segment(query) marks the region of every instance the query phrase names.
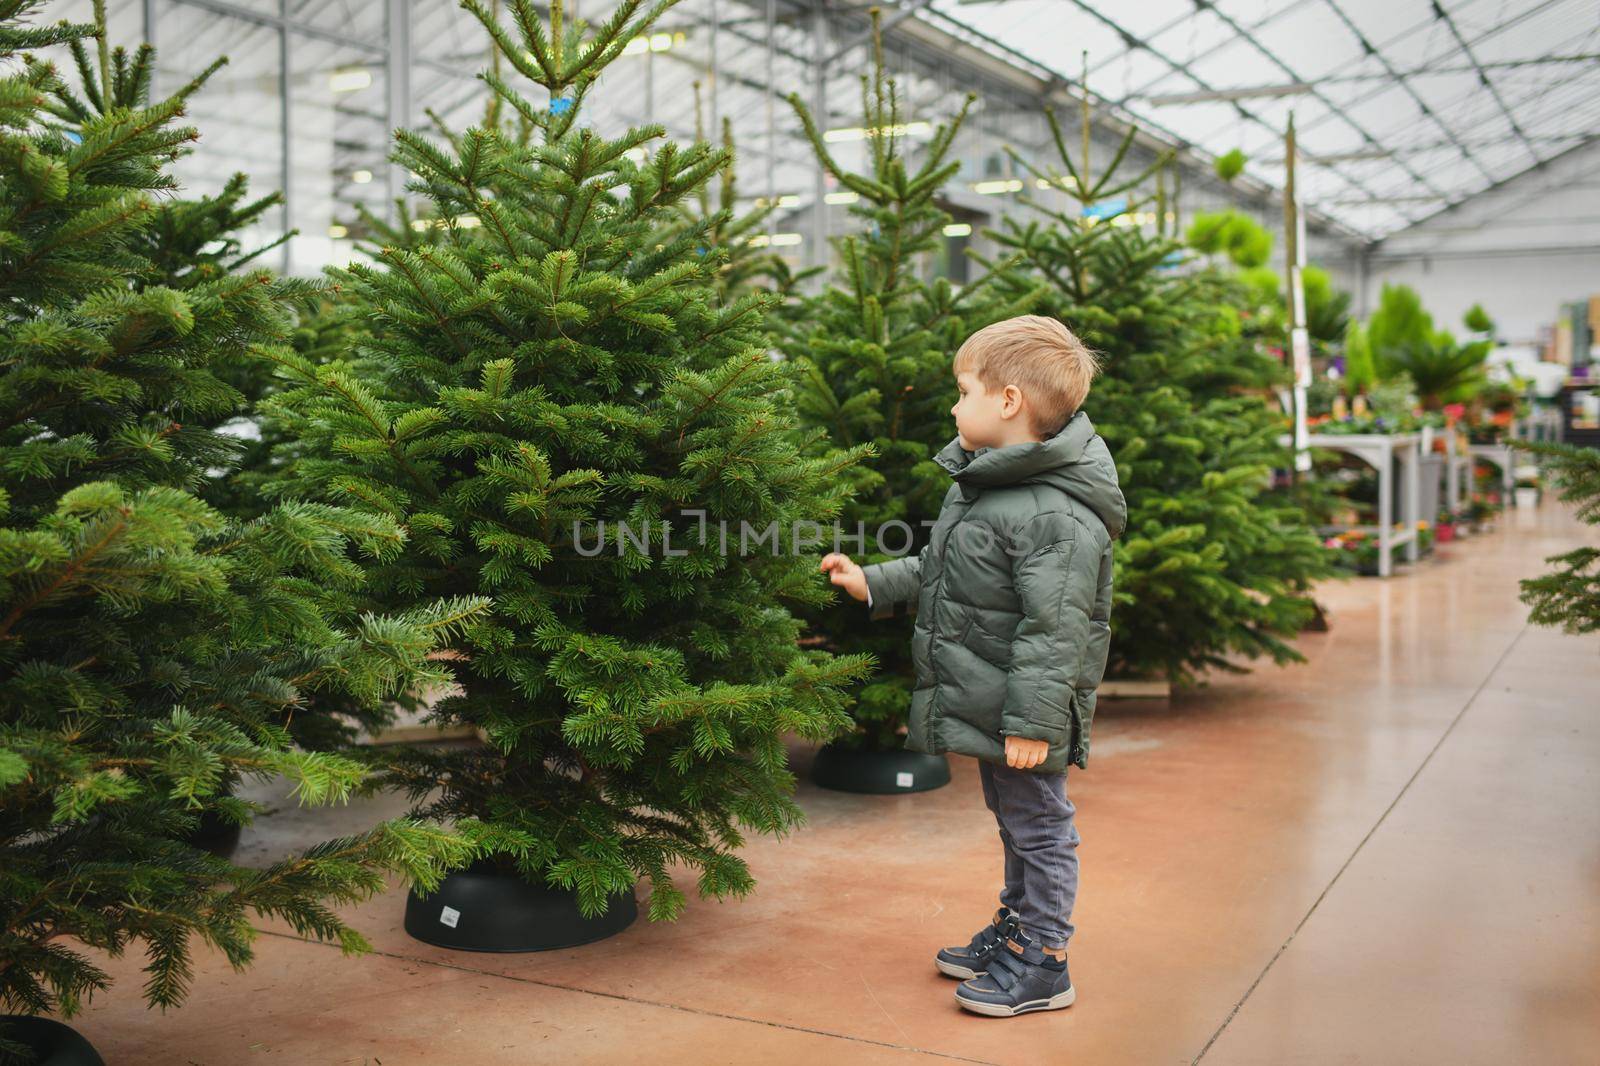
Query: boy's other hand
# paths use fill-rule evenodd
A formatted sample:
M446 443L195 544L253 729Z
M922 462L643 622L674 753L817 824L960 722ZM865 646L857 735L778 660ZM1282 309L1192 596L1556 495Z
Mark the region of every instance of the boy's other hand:
M1048 755L1049 746L1047 741L1011 736L1005 738L1005 753L1008 766L1018 769L1029 769L1042 763Z
M839 553L830 553L821 559L820 570L830 574L830 583L843 589L858 601L865 601L867 597L867 584L863 569L846 555Z

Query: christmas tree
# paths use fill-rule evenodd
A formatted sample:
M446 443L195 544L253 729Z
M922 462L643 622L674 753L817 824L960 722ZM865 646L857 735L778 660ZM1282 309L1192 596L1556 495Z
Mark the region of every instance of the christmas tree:
M284 201L277 191L251 199L247 176L236 172L216 195L164 196L156 201L150 221L130 237L140 259L148 266L137 275L129 274L128 283L136 288L154 286L185 291L242 271L290 239L292 232L249 250L244 246L244 230L260 223ZM272 363L249 355L248 346L260 339L254 334L243 332L216 338L229 348L218 352L210 373L237 393L204 420L209 428L225 427L239 454L225 467L215 467L199 493L226 514L253 518L262 513L261 502L249 483L251 473L266 460L268 449L251 418L254 407L271 387ZM95 4L96 53L93 57L82 39L67 42L76 68L77 86L59 82L47 105L65 135L82 139L86 127L114 112L148 108L155 72L156 51L146 42L131 50L110 46L103 4ZM221 56L194 78L190 96L228 63Z
M1006 218L995 238L1013 261L990 264L1001 284L1020 294L1044 279L1052 285L1039 310L1057 317L1102 356L1103 370L1085 406L1115 457L1129 510L1128 530L1118 542L1111 674L1190 680L1204 668L1239 669L1233 658L1265 656L1279 663L1301 658L1287 641L1313 613L1308 584L1328 571L1323 548L1300 509L1268 495L1272 470L1290 462L1278 440L1288 425L1265 396L1286 377L1282 366L1241 330L1237 284L1211 270L1181 272L1182 244L1167 231L1165 206L1158 201L1153 225L1141 218L1151 201L1137 192L1166 162L1160 159L1131 176L1121 170L1135 134L1131 129L1101 174L1091 173L1088 103L1084 103L1082 153L1075 161L1056 115L1047 114L1057 156L1045 167L1015 156L1031 176L1066 194L1068 208L1035 205L1044 218ZM1110 201L1110 212L1085 210Z
M948 279L925 280L922 261L939 248L951 216L938 203L939 192L961 165L949 159L950 147L974 98L969 96L952 120L937 124L913 163L896 82L886 76L876 9L873 13L873 72L861 78L867 163L864 172L852 171L834 157L812 115L796 93L789 98L822 165L855 200L848 211L860 221L860 231L834 241L839 266L820 293L799 303L778 342L803 377L799 395L804 423L825 434L824 442L841 447L872 446L876 458L853 474L853 498L842 518L840 550L854 550L863 564L894 557L877 547L910 554L920 549L950 487L950 476L931 458L955 436L953 356L967 336L991 322L1027 311L1033 299L1029 292L1004 301L982 284L959 291ZM880 664L879 677L860 691L854 713L859 729L849 741L880 749L898 749L914 680L909 621L873 622L859 603L847 600L811 614L812 627L832 646L868 650ZM882 616L890 605L874 605L872 615ZM842 539L860 534L863 546Z
M394 778L422 801L418 815L460 822L509 874L575 892L586 915L603 913L612 895L648 878L652 918L676 917L686 900L668 872L674 862L696 871L703 895L744 894L753 882L737 851L746 828L780 835L800 821L782 737L828 738L846 723L843 690L866 672L867 660L798 650L799 624L786 608L822 600L816 557L794 547L791 527L835 516L860 450L806 456L792 412L793 370L765 352L762 317L774 298L757 292L720 303L714 277L723 255L706 223L683 227L669 243L656 240L698 189L728 166L728 152L707 144L659 144L639 163L635 151L664 136L657 125L606 136L584 123L586 99L598 75L671 4L624 0L600 26L568 18L560 0L543 17L530 0L510 0L510 29L468 0L502 55L502 70L481 75L502 108L530 126L526 139L483 124L443 145L417 132L400 131L392 154L441 223L436 243L380 250L377 262L334 273L367 317L370 332L350 358L323 366L285 354L284 371L299 381L272 402L307 444L279 488L351 503L410 530L403 554L368 566L377 602L402 607L423 596L492 596L494 617L468 627L458 694L434 705L435 720L481 728L487 747L402 754Z
M1600 631L1600 548L1585 545L1546 560L1556 568L1546 575L1521 581L1521 599L1532 608L1529 619L1537 625L1560 626L1566 633L1581 634ZM1577 518L1591 526L1600 525L1600 450L1567 444L1522 442L1517 446L1545 457L1545 469L1562 500L1575 505Z
M235 173L216 195L164 196L157 200L149 222L129 236L146 269L127 275L134 290L155 286L189 292L242 271L293 236L294 230L247 250L244 235L247 228L261 223L284 199L276 192L251 199L245 174ZM196 494L228 516L245 519L261 517L271 506L262 496L274 449L288 443L260 416L259 405L273 387L273 363L251 351L266 338L258 331L217 332L213 340L208 373L237 392L231 402L195 419L221 432L221 440L237 452L226 465L208 468ZM104 4L95 4L95 56L81 39L67 42L77 74L77 88L59 82L47 104L64 135L82 141L86 126L111 114L147 108L156 68L156 50L146 42L131 50L110 46ZM295 743L323 751L350 743L361 727L372 732L393 722L395 707L324 692L288 720ZM325 362L359 324L336 291L302 287L284 288L280 304L297 322L287 341L309 358ZM221 56L193 79L184 96L194 96L229 60ZM409 694L402 694L400 704L410 704Z
M197 82L152 106L104 106L67 124L47 104L66 92L55 68L23 51L90 39L95 26L29 27L27 0L0 0L0 280L0 352L0 809L0 1009L71 1014L110 978L64 938L117 956L137 943L147 956L145 995L154 1006L180 1003L191 983L191 940L197 936L240 968L251 959L251 916L280 917L301 933L360 950L365 942L330 909L380 889L389 870L435 885L445 863L467 860L471 847L435 828L400 820L259 869L244 869L181 842L208 808L245 822L255 807L226 793L234 780L284 775L302 803L338 802L363 783L367 772L350 758L295 749L286 726L306 700L326 691L370 705L405 687L448 680L426 655L482 609L466 598L386 617L354 610L361 573L347 555L352 548L381 559L396 554L405 537L394 521L319 504L286 505L250 522L230 521L191 492L234 450L207 425L234 412L240 395L218 375L223 361L278 340L297 287L257 271L159 285L149 229L159 219L158 195L175 187L166 169L197 136L176 122ZM99 85L112 84L124 69L101 38L97 47Z

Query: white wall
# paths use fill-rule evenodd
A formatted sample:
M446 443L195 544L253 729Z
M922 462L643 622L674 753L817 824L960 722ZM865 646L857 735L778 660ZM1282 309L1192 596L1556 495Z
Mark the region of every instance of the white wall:
M1499 336L1514 343L1533 342L1539 327L1552 323L1558 304L1600 294L1600 145L1598 141L1548 161L1544 168L1524 173L1465 202L1461 206L1392 235L1373 247L1367 258L1363 313L1374 308L1383 283L1405 283L1417 289L1439 327L1461 333L1460 316L1474 303L1480 301L1498 325Z

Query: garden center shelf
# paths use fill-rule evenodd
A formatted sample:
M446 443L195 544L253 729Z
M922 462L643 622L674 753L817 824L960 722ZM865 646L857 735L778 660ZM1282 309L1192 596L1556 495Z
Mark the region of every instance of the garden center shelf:
M1526 417L1516 420L1513 424L1513 434L1517 439L1538 442L1555 442L1560 440L1564 423L1563 413L1558 405L1540 403Z
M1505 443L1497 444L1470 444L1468 450L1471 457L1481 459L1494 466L1500 471L1502 487L1502 501L1509 505L1513 502L1515 477L1515 462L1512 445Z
M1369 464L1376 470L1378 479L1378 521L1376 526L1355 527L1362 531L1375 534L1378 544L1378 575L1388 577L1393 569L1391 554L1396 547L1405 546L1407 562L1416 562L1419 552L1418 529L1420 502L1421 434L1312 434L1306 438L1308 448L1343 451ZM1395 529L1392 480L1397 459L1400 467L1400 530ZM1286 447L1291 443L1287 435L1282 439Z
M1470 444L1464 449L1452 447L1446 453L1446 508L1452 516L1461 514L1470 503L1473 483L1474 456L1470 453Z
M1560 411L1562 419L1562 439L1571 444L1590 447L1600 447L1600 381L1592 377L1572 377L1567 380L1558 393Z

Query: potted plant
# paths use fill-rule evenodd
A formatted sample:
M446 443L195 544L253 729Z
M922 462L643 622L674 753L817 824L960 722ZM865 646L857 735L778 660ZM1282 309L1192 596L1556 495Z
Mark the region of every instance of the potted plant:
M1519 469L1515 479L1514 490L1514 505L1518 508L1533 508L1538 505L1540 498L1540 483L1537 473Z
M1416 524L1416 530L1418 541L1418 551L1419 557L1425 557L1431 554L1435 543L1435 535L1432 525L1426 520L1419 519Z
M1325 543L1335 550L1335 563L1347 569L1354 569L1364 576L1376 576L1380 573L1379 562L1381 551L1378 537L1363 530L1353 530L1332 537ZM1419 559L1431 553L1435 541L1432 526L1424 520L1419 520L1416 527ZM1405 561L1405 545L1393 544L1389 550L1391 569ZM1404 526L1396 523L1394 530L1396 534L1404 533Z
M1434 525L1435 536L1438 543L1448 543L1454 540L1457 534L1456 517L1446 510L1441 510Z
M1482 340L1461 344L1449 332L1435 329L1431 315L1423 309L1419 295L1407 285L1386 283L1381 290L1379 305L1368 321L1368 333L1380 379L1404 376L1412 383L1424 412L1440 412L1450 401L1471 399L1484 382L1483 366L1493 346L1489 341Z
M1329 537L1323 545L1330 550L1330 558L1334 566L1366 576L1377 576L1381 573L1379 565L1380 551L1378 539L1362 530L1351 530ZM1399 547L1390 548L1391 564L1399 561Z
M1494 518L1502 508L1498 499L1498 494L1481 491L1475 491L1472 496L1467 514L1474 533L1486 533L1492 531Z

